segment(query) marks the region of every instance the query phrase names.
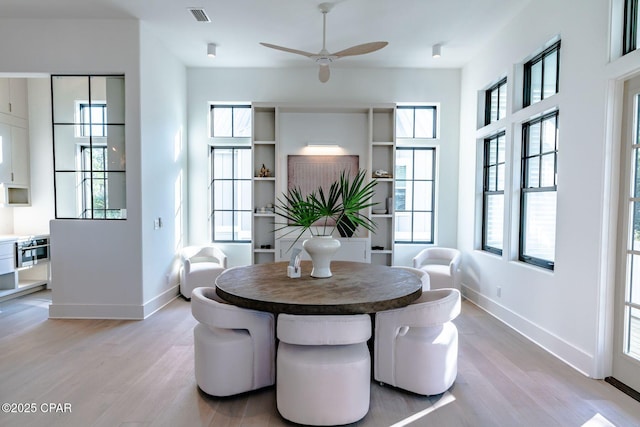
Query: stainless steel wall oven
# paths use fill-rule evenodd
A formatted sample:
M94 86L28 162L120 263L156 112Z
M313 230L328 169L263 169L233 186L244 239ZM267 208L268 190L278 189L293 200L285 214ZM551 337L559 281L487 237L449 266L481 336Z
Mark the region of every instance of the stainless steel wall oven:
M22 238L16 241L16 268L20 268L32 266L42 262L50 261L50 251L49 236L32 236L27 238Z

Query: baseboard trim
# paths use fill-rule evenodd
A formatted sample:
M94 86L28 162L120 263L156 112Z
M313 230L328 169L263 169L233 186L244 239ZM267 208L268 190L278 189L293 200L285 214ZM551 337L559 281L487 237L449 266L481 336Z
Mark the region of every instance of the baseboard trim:
M148 301L143 305L144 319L148 318L150 316L168 304L173 300L178 297L179 293L179 287L180 286L176 285L163 292L163 293Z
M603 379L608 383L637 401L640 402L640 392L639 392L623 383L613 377L610 376Z
M466 299L520 334L527 339L545 350L568 365L585 375L591 378L596 378L593 368L594 364L594 357L534 323L515 312L482 294L464 285L462 285L462 291Z

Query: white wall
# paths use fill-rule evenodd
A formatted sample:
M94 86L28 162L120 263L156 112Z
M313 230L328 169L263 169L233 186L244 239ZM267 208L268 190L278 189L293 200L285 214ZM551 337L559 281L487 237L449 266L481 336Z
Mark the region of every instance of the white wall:
M440 102L441 139L435 142L441 145L441 162L439 210L448 214L438 216L439 244L456 245L457 198L451 196L457 194L460 91L460 71L448 69L360 69L333 67L330 82L323 84L318 81L316 67L290 69L188 69L189 221L189 244L204 243L210 238L208 218L208 103L229 101L236 102L273 102L312 105L316 104L349 105L395 102ZM243 250L236 248L228 257L231 265L250 262L250 258ZM417 248L411 248L404 258L417 252Z
M140 111L139 25L137 21L93 20L77 21L73 20L0 20L0 73L87 73L124 73L126 77L126 137L127 173L127 209L128 217L126 221L78 221L54 220L51 224L52 248L52 304L49 314L54 317L117 317L140 318L144 315L142 291L142 245L140 229L141 208L140 195Z
M178 277L175 256L184 243L184 217L187 208L186 203L186 69L153 37L142 22L141 27L141 152L142 209L143 279L143 299L146 315L161 306L170 298L177 294ZM154 221L161 217L162 228L154 228Z
M602 287L612 285L601 281L603 265L600 251L607 238L600 233L603 225L603 192L605 145L607 82L605 70L608 54L608 2L598 2L539 0L528 5L463 69L462 78L460 173L458 244L463 251L464 289L465 295L575 367L591 376L600 376L602 361L597 358L600 339L599 324L603 302L598 298ZM518 176L509 176L512 185L505 191L506 219L505 249L502 258L480 251L481 181L481 140L488 131L504 127L507 132L509 170L519 163L519 158L509 156L520 143L521 123L532 115L554 107L559 107L559 130L557 227L555 272L518 263ZM520 79L519 66L555 36L561 37L560 93L523 112L514 101L522 91L512 85ZM510 113L502 123L477 131L478 98L489 85L504 75L508 76Z

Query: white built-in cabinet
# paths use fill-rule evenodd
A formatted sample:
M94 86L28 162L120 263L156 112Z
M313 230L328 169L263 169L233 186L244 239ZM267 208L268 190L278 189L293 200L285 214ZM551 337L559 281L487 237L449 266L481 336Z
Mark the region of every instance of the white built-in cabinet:
M24 206L29 204L29 184L30 178L29 159L28 122L26 78L0 78L0 206Z
M254 205L252 235L252 263L262 263L289 259L292 239L281 237L282 233L273 233L280 220L270 209L286 189L287 174L284 170L288 153L281 150L281 139L286 139L287 129L281 126L283 115L289 115L286 123L291 123L291 116L299 113L308 119L309 115L317 114L319 120L326 122L327 117L332 117L338 126L346 120L361 120L362 116L367 116L362 131L362 143L366 147L358 147L358 152L362 154L359 167L367 169L370 179L374 179L373 173L377 170L386 170L390 177L378 178L373 200L377 205L366 212L377 225L376 232L371 233L359 228L356 236L351 238L340 238L344 250L334 258L388 265L393 265L394 217L392 210L394 193L395 130L395 104L348 106L289 105L273 103L253 103L253 129L252 146L254 174L252 192ZM270 174L265 177L259 176L263 164ZM373 209L385 209L384 213L373 213ZM305 141L298 141L302 146Z

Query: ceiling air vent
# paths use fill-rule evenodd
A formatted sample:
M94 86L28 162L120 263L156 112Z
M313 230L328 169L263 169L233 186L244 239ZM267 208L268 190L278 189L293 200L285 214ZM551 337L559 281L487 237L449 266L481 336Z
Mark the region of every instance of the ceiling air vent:
M187 8L198 22L211 22L211 21L207 14L205 10L201 8Z

